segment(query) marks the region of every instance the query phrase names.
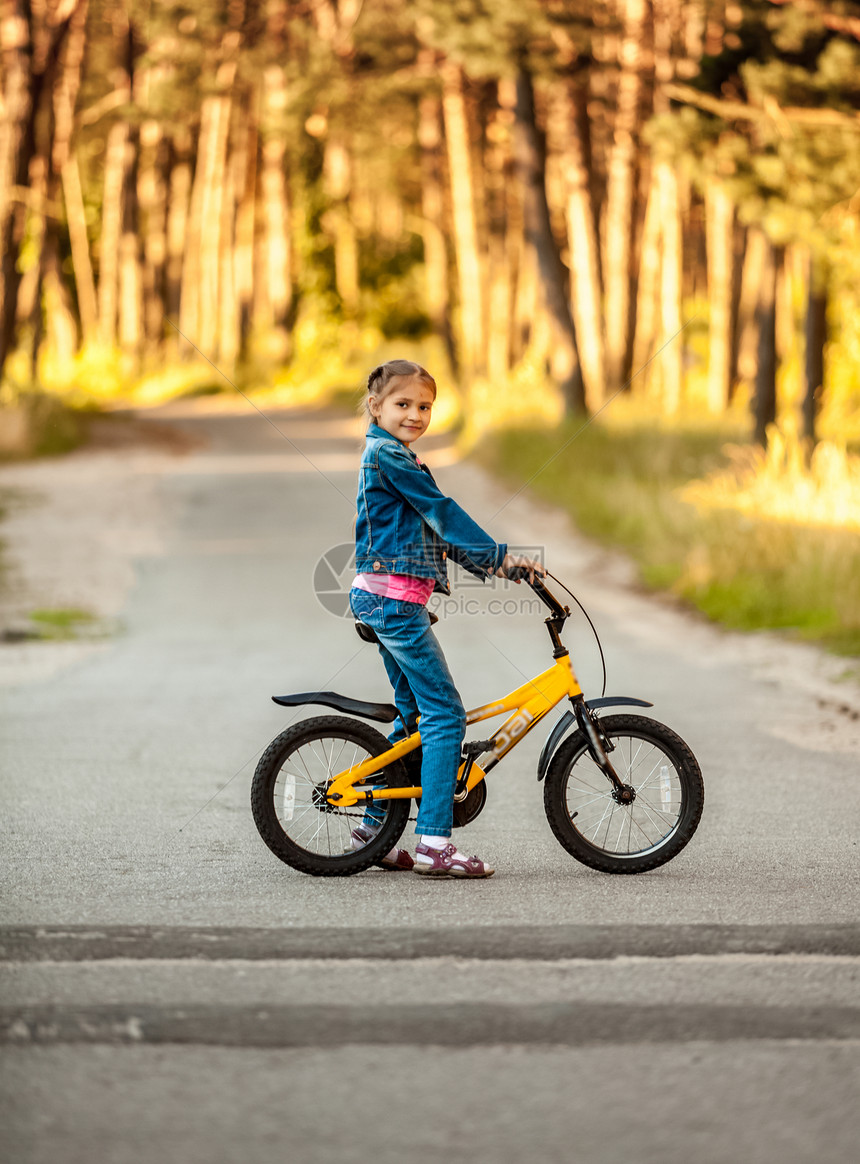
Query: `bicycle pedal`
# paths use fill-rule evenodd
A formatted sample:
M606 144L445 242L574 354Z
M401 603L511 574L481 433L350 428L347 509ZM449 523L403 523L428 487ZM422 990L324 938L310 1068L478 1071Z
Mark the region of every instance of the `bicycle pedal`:
M493 740L473 741L463 744L462 748L463 758L476 757L484 752L493 748L494 744Z

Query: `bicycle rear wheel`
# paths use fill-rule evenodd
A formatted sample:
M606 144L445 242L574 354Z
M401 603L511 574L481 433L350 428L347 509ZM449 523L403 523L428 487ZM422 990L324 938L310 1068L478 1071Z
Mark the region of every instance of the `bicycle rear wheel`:
M384 800L373 806L373 838L357 847L351 832L369 816L362 804L343 809L326 801L326 791L337 773L390 749L386 738L368 725L345 717L325 716L306 720L282 732L268 747L259 761L252 783L251 804L255 824L267 846L281 861L302 872L317 876L347 876L368 869L395 846L407 824L410 799ZM369 790L408 785L402 762L397 761L356 787Z
M703 811L704 789L700 768L690 748L672 729L645 716L617 714L600 719L600 728L613 746L609 758L620 779L636 791L632 804L619 803L612 797L613 787L591 756L584 736L579 730L562 742L553 758L546 779L544 793L545 810L552 831L564 848L580 862L603 872L631 874L654 869L675 857L693 837Z

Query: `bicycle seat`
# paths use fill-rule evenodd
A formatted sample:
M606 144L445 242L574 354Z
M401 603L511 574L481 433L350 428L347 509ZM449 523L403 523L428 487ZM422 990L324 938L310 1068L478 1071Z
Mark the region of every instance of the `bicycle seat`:
M372 627L355 618L354 622L356 631L360 638L367 642L379 642L378 637ZM439 621L438 617L435 613L428 611L430 626Z
M280 696L273 696L272 700L279 705L292 706L314 703L327 706L341 711L384 723L390 723L400 716L395 705L358 700L330 691L316 691Z

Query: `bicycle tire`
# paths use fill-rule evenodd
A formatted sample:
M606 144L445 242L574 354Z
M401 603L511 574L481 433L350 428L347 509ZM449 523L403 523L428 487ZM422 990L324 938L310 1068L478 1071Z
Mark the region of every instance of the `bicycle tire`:
M263 840L272 853L292 868L313 876L350 876L368 869L396 845L406 826L411 800L401 799L379 801L378 808L384 815L384 821L371 842L355 852L348 849L350 832L366 814L363 804L341 809L324 802L324 780L314 783L310 773L308 804L301 808L312 826L318 824L316 835L321 833L324 824L329 844L328 853L311 851L291 837L285 827L294 817L283 821L278 809L278 781L287 764L303 748L318 742L326 759L334 759L334 742L351 743L371 756L379 755L391 746L382 734L363 722L339 716L322 716L305 720L285 730L274 739L260 758L252 781L251 805L254 821ZM402 762L398 761L373 776L374 786L403 787L409 783ZM327 817L336 818L335 837L331 842L332 827ZM293 778L293 800L295 796L295 774L286 773ZM330 756L324 745L332 740ZM321 814L318 823L314 812ZM349 765L344 761L339 770Z
M634 762L630 748L629 773L624 770L622 740L639 740L659 752L669 762L659 767L660 795L667 786L671 797L664 803L673 807L676 780L679 800L677 809L656 808L650 797L656 789L651 776L641 779L637 797L644 826L632 815L637 811L637 800L630 805L617 804L611 797L611 785L589 755L587 740L579 730L560 743L547 772L544 791L544 807L551 830L564 849L585 865L605 873L632 874L653 870L673 859L688 843L697 829L704 807L704 785L699 765L691 749L676 732L655 720L639 715L614 714L600 719L600 729L616 746L608 755L621 779L636 787L635 767L643 761ZM576 777L584 805L590 806L586 789L593 787L595 808L592 815L603 812L591 837L584 835L592 828L583 821L575 822L581 811L571 812L570 787L572 776L578 764L584 765ZM619 821L618 837L620 842L627 822L628 852L606 846ZM638 831L650 840L639 849L630 849L634 821ZM651 838L649 831L656 835L663 826L665 834ZM662 815L673 816L671 821L660 821ZM605 837L603 843L597 843L602 833ZM676 775L669 775L670 764Z

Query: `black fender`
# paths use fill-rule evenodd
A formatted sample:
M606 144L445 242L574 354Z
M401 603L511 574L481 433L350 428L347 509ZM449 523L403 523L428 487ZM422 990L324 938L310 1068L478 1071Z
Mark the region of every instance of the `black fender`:
M358 700L330 691L317 691L270 697L274 702L283 706L299 706L309 704L317 704L333 708L339 711L384 723L391 723L401 715L395 705Z
M576 715L571 711L567 709L554 726L546 740L541 752L538 763L537 776L538 783L543 780L549 767L554 752L570 728L576 726ZM586 706L591 709L597 709L609 706L618 705L649 707L654 705L650 702L633 697L602 697L586 701Z

